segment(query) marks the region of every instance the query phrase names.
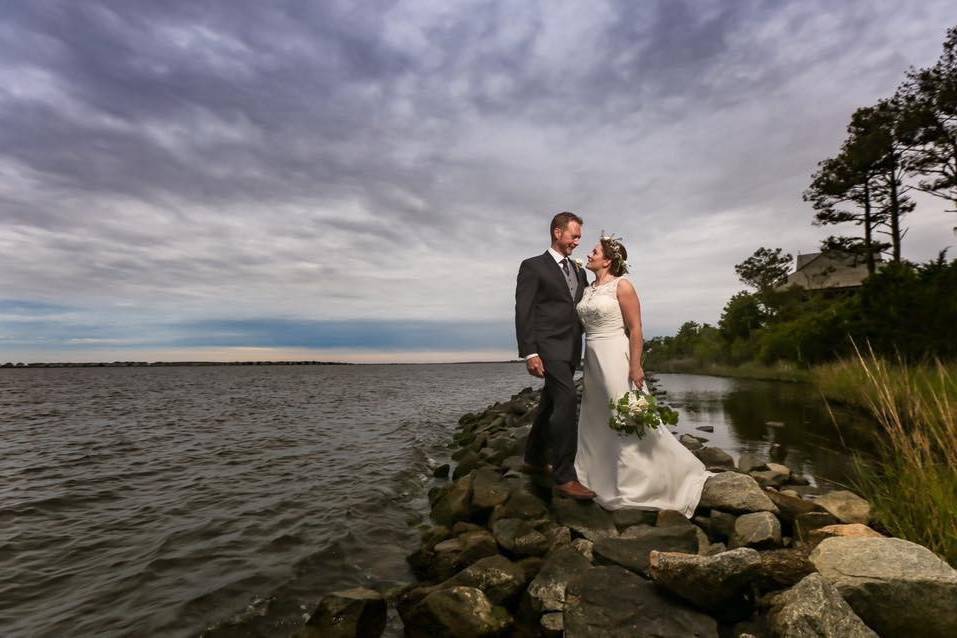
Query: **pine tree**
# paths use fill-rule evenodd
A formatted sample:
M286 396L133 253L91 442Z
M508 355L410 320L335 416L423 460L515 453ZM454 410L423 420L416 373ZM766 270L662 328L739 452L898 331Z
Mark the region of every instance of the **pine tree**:
M924 69L912 70L898 92L897 100L902 106L902 113L900 133L911 145L908 161L910 175L919 178L915 187L922 191L949 201L953 207L952 212L957 212L957 25L949 30L943 46L943 53L934 66Z

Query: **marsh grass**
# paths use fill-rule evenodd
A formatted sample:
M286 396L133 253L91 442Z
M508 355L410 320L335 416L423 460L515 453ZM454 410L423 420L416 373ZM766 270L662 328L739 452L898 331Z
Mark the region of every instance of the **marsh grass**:
M691 358L649 363L646 367L652 372L696 374L725 377L765 380L772 380L792 382L804 382L810 379L808 370L790 362L781 362L771 365L767 365L749 362L738 365L729 365L710 362L701 362Z
M953 367L940 364L912 366L902 362L891 363L870 353L864 355L859 352L856 359L824 366L814 371L814 379L825 395L862 406L872 414L881 429L877 457L872 463L855 457L857 473L854 487L871 502L877 522L894 535L929 547L953 565L957 564L957 378Z

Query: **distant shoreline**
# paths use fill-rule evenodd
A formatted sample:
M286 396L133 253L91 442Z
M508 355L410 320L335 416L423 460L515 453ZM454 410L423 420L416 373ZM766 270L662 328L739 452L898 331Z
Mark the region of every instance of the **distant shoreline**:
M487 361L435 362L408 363L404 362L366 363L327 361L246 361L224 362L190 361L172 362L162 361L152 362L130 361L98 362L45 362L19 363L7 362L0 365L0 369L74 368L127 367L199 367L222 366L353 366L376 365L448 365L522 363L522 360Z

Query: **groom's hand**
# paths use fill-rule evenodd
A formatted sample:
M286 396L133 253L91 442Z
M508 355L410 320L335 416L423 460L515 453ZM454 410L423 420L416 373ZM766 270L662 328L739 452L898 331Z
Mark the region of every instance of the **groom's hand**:
M529 374L540 378L544 378L545 374L544 366L541 357L535 356L526 360L527 370Z

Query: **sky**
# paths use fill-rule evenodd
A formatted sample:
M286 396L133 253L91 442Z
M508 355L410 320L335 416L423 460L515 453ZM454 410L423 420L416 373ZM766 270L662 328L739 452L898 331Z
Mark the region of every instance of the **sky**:
M605 229L624 238L648 336L671 334L686 320L715 323L727 298L743 288L732 268L760 246L780 247L793 254L812 252L834 228L813 228L811 207L800 199L818 162L838 152L851 112L892 94L910 66L929 66L938 58L947 28L957 22L952 0L908 3L881 0L509 1L294 1L17 0L0 4L0 361L227 360L312 359L367 362L515 359L514 278L521 260L546 250L550 217L561 210L575 211L585 219L582 258ZM924 198L907 220L904 257L926 261L954 242L955 219L938 200Z

